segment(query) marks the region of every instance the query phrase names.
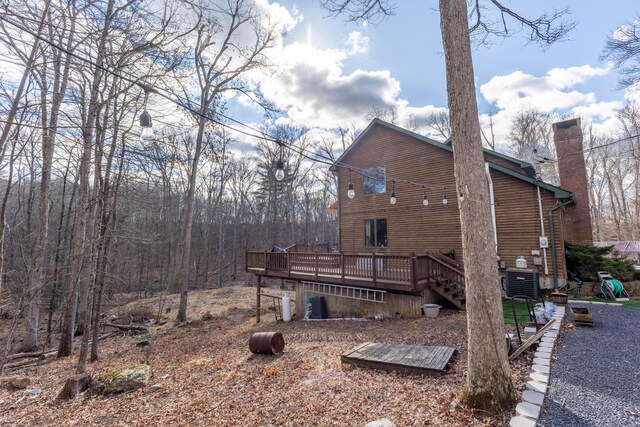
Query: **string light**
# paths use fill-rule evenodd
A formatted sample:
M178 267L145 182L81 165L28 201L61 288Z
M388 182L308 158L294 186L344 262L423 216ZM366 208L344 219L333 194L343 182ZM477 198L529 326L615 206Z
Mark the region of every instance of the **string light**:
M349 199L353 199L355 197L355 193L353 184L352 179L352 171L350 167L349 170L349 179L347 195Z
M276 141L279 145L279 158L276 164L276 168L275 177L278 181L282 181L283 180L285 176L284 167L284 163L282 159L283 155L283 145L281 141Z
M141 130L140 137L143 141L147 141L154 138L154 134L152 122L152 118L146 109L148 98L150 91L151 91L149 87L145 85L141 85L144 91L145 95L143 107L143 111L139 118L139 123Z
M425 190L423 185L423 200L422 202L425 207L429 205L429 201L427 196L426 189Z
M449 204L448 203L448 201L446 193L446 188L443 194L442 204L445 205Z
M468 196L469 192L467 183L459 187L459 193L458 198L459 202L463 202L464 201L466 196Z
M395 190L395 181L392 181L392 190L390 200L390 204L395 205L397 202Z

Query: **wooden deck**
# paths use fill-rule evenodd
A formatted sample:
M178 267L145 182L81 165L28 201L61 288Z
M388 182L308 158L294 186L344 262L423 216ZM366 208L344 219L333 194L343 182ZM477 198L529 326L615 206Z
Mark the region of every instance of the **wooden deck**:
M416 255L399 255L368 253L361 254L335 253L282 252L280 253L247 251L246 256L246 271L261 276L310 281L319 281L335 284L416 293L430 287L460 308L464 307L464 274L455 263L447 258L430 254Z
M425 374L444 373L448 368L450 361L456 350L450 347L373 343L369 342L345 352L341 356L342 362L362 367L409 373Z

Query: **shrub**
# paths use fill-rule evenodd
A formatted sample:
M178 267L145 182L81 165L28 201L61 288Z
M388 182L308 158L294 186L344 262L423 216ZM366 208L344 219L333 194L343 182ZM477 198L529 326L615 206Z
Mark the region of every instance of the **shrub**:
M576 244L565 242L565 253L568 271L571 276L579 278L586 281L598 281L597 271L608 271L615 278L619 280L632 280L635 272L631 261L623 257L611 246L599 247Z

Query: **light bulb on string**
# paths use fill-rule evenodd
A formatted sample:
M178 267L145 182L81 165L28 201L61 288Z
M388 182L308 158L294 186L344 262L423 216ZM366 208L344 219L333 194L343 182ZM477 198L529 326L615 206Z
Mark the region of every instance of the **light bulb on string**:
M398 202L397 201L395 190L395 181L394 181L392 186L392 190L390 200L390 204L394 205Z
M349 183L347 195L349 199L353 199L355 196L355 192L353 187L353 183Z
M448 203L447 195L446 194L446 190L443 195L442 203L443 205L447 205Z
M424 206L428 206L429 205L429 201L426 193L426 190L423 195L423 199L422 203Z
M141 129L140 134L140 138L144 141L154 138L154 133L152 123L152 119L146 108L149 94L152 90L151 88L145 85L140 84L140 85L144 91L145 95L143 107L143 111L139 118L139 124Z
M349 199L353 199L355 197L355 193L354 188L352 181L352 172L350 168L349 169L349 181L347 195Z
M278 140L277 142L279 146L279 158L276 164L276 169L275 176L276 180L281 181L283 180L285 176L284 167L284 163L282 159L283 157L283 144L282 142Z
M275 177L278 181L282 181L283 180L285 175L284 170L283 161L280 159L279 159L276 164L276 168Z
M468 195L468 187L465 183L463 186L460 186L458 198L459 202L463 202L465 200L465 196Z

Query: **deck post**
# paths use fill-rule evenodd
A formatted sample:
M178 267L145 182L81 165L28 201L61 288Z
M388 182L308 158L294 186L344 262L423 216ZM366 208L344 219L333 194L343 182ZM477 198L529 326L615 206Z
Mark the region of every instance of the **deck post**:
M410 279L412 287L414 290L417 288L416 277L416 256L415 252L412 252L410 256Z
M317 250L315 253L315 279L318 279L319 261L319 256Z
M345 267L344 256L344 252L342 251L340 252L340 256L341 272L342 284L344 284L345 276Z
M266 250L264 252L264 272L266 273L268 270L268 254Z
M259 274L257 277L257 287L256 300L257 306L256 319L256 323L260 323L261 300L261 277Z
M375 250L372 255L372 272L373 286L376 287L377 272L376 261L376 255Z
M290 276L291 270L291 255L293 254L287 253L285 254L287 261L287 275Z

